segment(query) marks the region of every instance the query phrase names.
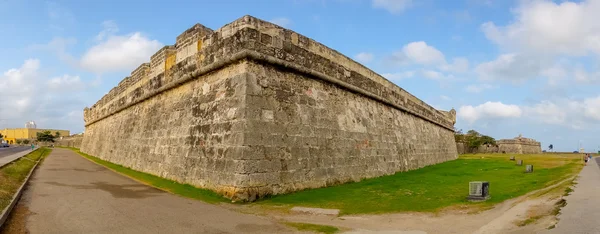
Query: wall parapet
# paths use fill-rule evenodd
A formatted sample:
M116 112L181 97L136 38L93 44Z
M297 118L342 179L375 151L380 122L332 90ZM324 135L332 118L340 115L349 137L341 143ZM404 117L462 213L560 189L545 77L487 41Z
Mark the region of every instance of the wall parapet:
M498 145L499 144L515 144L528 145L537 146L541 146L541 143L536 141L523 141L512 139L504 139L496 141Z
M108 93L90 108L84 108L84 121L87 126L153 96L229 64L248 59L267 63L306 74L384 103L452 131L455 121L455 112L445 112L437 110L373 71L342 54L298 33L250 16L245 16L214 31L199 24L195 25L177 37L176 44L164 47L152 56L149 63L142 64ZM174 68L184 73L177 76L168 73Z

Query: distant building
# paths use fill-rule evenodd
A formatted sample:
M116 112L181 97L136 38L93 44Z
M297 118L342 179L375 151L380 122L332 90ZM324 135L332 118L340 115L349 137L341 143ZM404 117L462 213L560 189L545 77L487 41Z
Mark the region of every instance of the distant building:
M498 151L507 153L526 154L537 154L542 152L541 147L541 143L533 139L523 137L520 133L519 136L512 139L502 139L495 142L498 146Z
M25 128L36 129L37 127L36 123L34 121L30 121L25 124Z
M10 144L15 144L17 139L26 139L33 140L37 138L37 133L39 132L50 131L54 136L58 132L60 136L69 136L71 131L67 130L48 129L26 128L7 128L0 131L1 135L2 134L5 141ZM34 124L35 127L35 123Z

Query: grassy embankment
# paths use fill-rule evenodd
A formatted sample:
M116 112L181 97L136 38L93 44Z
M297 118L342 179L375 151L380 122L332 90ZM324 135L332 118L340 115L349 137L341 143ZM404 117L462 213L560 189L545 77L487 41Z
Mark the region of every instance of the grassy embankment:
M302 206L340 209L342 214L402 212L408 211L433 212L457 205L465 205L478 208L486 208L508 199L521 196L529 192L543 188L574 176L582 169L581 155L575 154L555 154L517 155L517 159L523 159L525 164L534 164L534 173L524 173L525 166L516 166L514 161L508 161L509 154L478 154L476 155L462 155L456 160L426 167L417 170L371 179L366 179L360 182L344 184L332 187L301 191L290 194L274 196L257 202L257 204L271 206ZM212 203L227 202L228 200L209 190L198 188L127 168L83 153L75 148L70 148L90 160L104 166L142 182L179 195ZM469 181L489 181L491 198L487 202L472 204L465 200L468 190Z
M414 211L421 212L433 212L456 205L466 205L472 208L486 208L508 199L518 197L532 191L537 190L574 176L582 169L581 155L569 154L555 154L517 155L517 159L523 159L525 164L534 164L534 173L524 173L525 166L516 166L514 161L509 161L509 154L477 154L475 155L462 155L456 160L426 167L417 170L371 179L367 179L360 182L345 184L333 187L301 191L290 194L275 196L257 203L266 205L301 206L340 209L342 214L375 213ZM473 204L466 201L468 193L468 185L469 181L489 181L491 199L485 202Z
M203 201L209 203L228 202L229 200L210 190L198 188L188 184L183 184L178 182L135 170L116 164L86 154L80 151L76 148L68 147L59 147L62 148L67 148L72 150L89 160L136 180L152 186L181 196Z
M0 167L0 212L6 208L11 201L14 195L22 184L29 173L32 169L36 162L36 161L41 160L48 155L51 151L51 149L46 148L42 148L30 153L25 156L2 167Z

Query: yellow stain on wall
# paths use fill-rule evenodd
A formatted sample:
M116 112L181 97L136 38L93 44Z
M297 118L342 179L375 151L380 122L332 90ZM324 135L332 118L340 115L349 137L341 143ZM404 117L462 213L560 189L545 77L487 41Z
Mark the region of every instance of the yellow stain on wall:
M167 71L173 66L176 64L176 53L173 53L168 55L166 60L165 63L165 71Z
M198 40L197 43L197 51L200 51L202 48L202 40Z

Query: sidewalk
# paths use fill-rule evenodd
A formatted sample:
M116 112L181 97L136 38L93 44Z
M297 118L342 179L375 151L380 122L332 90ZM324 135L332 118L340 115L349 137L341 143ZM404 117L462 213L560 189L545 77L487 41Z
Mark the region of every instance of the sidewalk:
M561 213L558 217L559 221L555 228L541 233L555 233L560 234L564 233L577 234L593 234L600 233L600 221L595 219L600 216L600 169L597 162L600 161L600 157L595 157L584 167L580 173L573 191L569 196L565 197L567 205L561 209Z
M235 212L219 206L185 198L162 191L137 182L87 160L71 150L55 148L34 173L19 203L29 210L25 223L28 233L60 234L77 233L93 234L98 233L214 233L293 233L294 231L269 218Z
M32 152L31 150L24 150L26 151L22 151L9 156L7 156L0 158L0 167L2 167L7 164L20 158ZM37 149L39 148L34 148Z

